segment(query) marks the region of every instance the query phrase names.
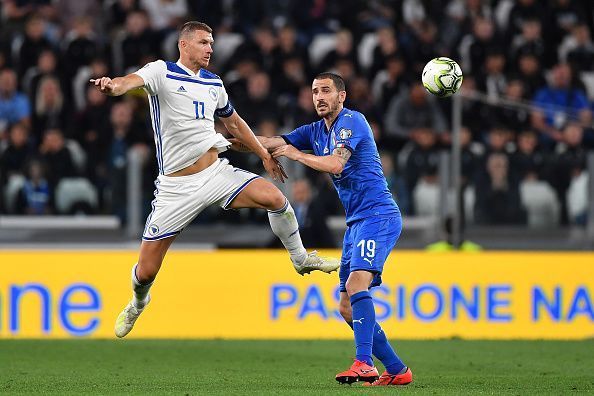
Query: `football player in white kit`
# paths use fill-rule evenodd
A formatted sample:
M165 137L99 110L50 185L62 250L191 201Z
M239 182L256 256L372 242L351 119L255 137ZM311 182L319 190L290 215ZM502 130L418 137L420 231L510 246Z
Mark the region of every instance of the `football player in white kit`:
M267 172L276 180L284 181L286 176L278 163L258 141L248 125L237 113L230 102L222 81L218 76L206 70L213 50L212 28L203 23L192 21L181 26L178 42L180 58L177 62L154 61L132 74L112 79L106 76L91 81L100 91L111 96L118 96L137 88L145 88L149 98L159 172L151 213L148 217L143 234L138 262L132 269L133 298L116 319L115 335L122 338L130 332L136 320L150 300L149 290L159 270L166 252L177 235L207 206L217 204L224 209L255 208L267 209L271 227L287 249L295 269L301 274L317 270L329 273L339 268L340 263L338 259L319 257L315 251L308 254L302 243L294 211L285 196L270 182L250 172L231 166L226 159L218 159L218 153L226 150L232 144L214 129L214 115L218 116L232 135L248 147L260 157Z

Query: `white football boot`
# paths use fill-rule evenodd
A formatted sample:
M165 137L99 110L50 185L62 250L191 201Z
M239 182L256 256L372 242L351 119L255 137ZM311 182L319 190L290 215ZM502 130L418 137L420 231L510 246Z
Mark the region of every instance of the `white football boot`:
M333 257L326 257L318 255L317 251L311 251L307 256L303 263L299 264L293 262L293 265L296 271L303 276L304 275L316 270L321 272L330 273L334 271L337 271L340 266L340 260Z
M141 309L136 308L131 300L124 309L119 315L116 320L115 327L115 335L119 338L125 337L132 329L136 321L140 315L144 310L150 301L150 294L148 300L144 307Z

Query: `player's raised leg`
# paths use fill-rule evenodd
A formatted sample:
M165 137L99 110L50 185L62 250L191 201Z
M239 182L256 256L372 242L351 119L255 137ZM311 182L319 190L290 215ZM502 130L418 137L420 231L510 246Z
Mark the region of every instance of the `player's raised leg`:
M133 266L131 275L132 281L133 298L119 315L116 320L115 327L115 333L117 337L121 338L127 335L132 329L136 321L147 305L150 301L150 295L149 291L160 268L166 253L176 236L172 236L164 239L152 241L142 241L138 263Z
M375 357L381 361L385 368L384 372L377 380L372 383L365 383L372 385L405 385L412 382L412 373L410 369L405 366L390 344L385 333L376 320L373 332L373 339L372 352ZM347 292L340 292L339 312L348 325L354 329L352 319L352 308Z
M289 202L279 189L267 180L260 178L248 184L233 201L229 207L236 209L243 208L262 208L267 210L271 228L274 233L281 241L289 253L292 262L297 272L302 275L316 270L329 273L338 269L340 265L339 259L318 256L315 251L308 254L302 243L299 231L299 226L294 211Z

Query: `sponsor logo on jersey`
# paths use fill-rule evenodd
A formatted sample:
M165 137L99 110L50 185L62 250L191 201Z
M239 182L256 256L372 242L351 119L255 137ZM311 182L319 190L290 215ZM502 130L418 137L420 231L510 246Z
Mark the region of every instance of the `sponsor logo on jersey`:
M177 92L187 92L185 88L183 87L185 86L180 86L177 90Z

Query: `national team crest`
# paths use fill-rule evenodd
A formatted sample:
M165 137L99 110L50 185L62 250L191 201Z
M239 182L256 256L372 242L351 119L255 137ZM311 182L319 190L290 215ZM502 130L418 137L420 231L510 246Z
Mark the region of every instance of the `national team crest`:
M216 101L218 97L218 94L215 88L211 87L209 90L209 94L213 101Z
M341 140L345 140L351 137L352 135L352 130L343 128L339 131L339 135Z
M153 235L153 236L158 234L159 232L159 227L155 224L154 223L150 225L149 226L148 228L149 234Z

